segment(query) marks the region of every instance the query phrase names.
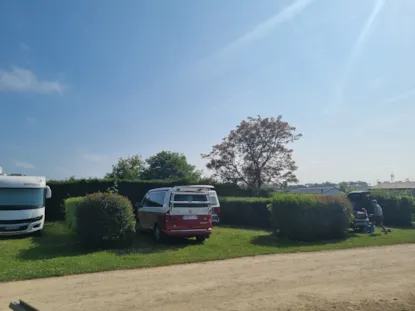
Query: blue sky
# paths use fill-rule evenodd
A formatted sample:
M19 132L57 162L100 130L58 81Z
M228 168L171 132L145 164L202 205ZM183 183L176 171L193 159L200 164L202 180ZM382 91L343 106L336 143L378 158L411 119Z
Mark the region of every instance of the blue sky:
M59 179L75 175L79 177L102 176L120 156L140 154L146 157L162 150L184 152L191 163L203 169L204 163L199 154L206 153L243 119L249 116L276 116L280 114L305 136L293 146L299 170L297 174L302 182L356 180L387 180L393 171L397 179L415 179L415 171L413 135L415 131L415 40L415 1L367 0L362 1L302 0L198 0L111 1L107 0L33 1L5 0L0 6L0 104L2 119L0 126L0 165L9 172L21 172Z

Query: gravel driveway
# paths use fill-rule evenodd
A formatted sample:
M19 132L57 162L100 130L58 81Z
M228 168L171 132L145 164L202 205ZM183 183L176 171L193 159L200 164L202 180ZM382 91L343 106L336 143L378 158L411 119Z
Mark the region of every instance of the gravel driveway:
M415 245L400 245L387 247L365 248L337 251L309 253L283 254L235 259L231 260L146 269L121 271L6 283L0 283L0 310L6 310L10 301L21 298L37 307L42 311L65 310L167 310L171 311L196 310L332 310L340 310L415 310Z

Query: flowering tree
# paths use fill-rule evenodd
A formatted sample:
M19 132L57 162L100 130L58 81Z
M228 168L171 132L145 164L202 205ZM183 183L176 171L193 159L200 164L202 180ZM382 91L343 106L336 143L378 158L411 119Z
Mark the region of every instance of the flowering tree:
M213 171L213 176L225 182L230 182L237 183L254 190L258 194L264 183L273 185L279 187L283 186L290 182L297 182L297 179L293 172L298 168L292 158L293 149L289 149L287 145L299 139L303 135L295 133L296 128L291 126L286 122L282 121L282 115L275 118L264 118L258 116L254 118L249 116L248 120L243 120L220 144L214 145L211 152L207 154L202 154L202 157L208 159L207 168Z

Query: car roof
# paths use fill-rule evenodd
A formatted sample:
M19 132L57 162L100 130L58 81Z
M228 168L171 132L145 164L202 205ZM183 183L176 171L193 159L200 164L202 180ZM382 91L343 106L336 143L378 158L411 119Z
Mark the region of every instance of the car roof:
M371 192L368 191L352 191L348 193L348 195L353 194L367 194Z
M166 187L150 189L148 192L163 191L168 191L170 190L178 192L189 192L190 189L196 193L201 191L197 191L199 190L203 190L206 195L208 193L206 192L213 189L208 189L202 186L202 187L184 186L176 186L174 187ZM200 189L197 189L198 188Z
M202 188L208 188L213 190L214 188L214 186L210 185L187 185L187 187Z

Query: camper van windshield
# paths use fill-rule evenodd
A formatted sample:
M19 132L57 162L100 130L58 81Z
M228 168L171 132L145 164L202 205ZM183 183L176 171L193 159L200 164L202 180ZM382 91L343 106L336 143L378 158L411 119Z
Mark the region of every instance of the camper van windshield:
M45 189L41 188L0 188L0 210L2 206L12 206L10 205L19 206L45 206Z

